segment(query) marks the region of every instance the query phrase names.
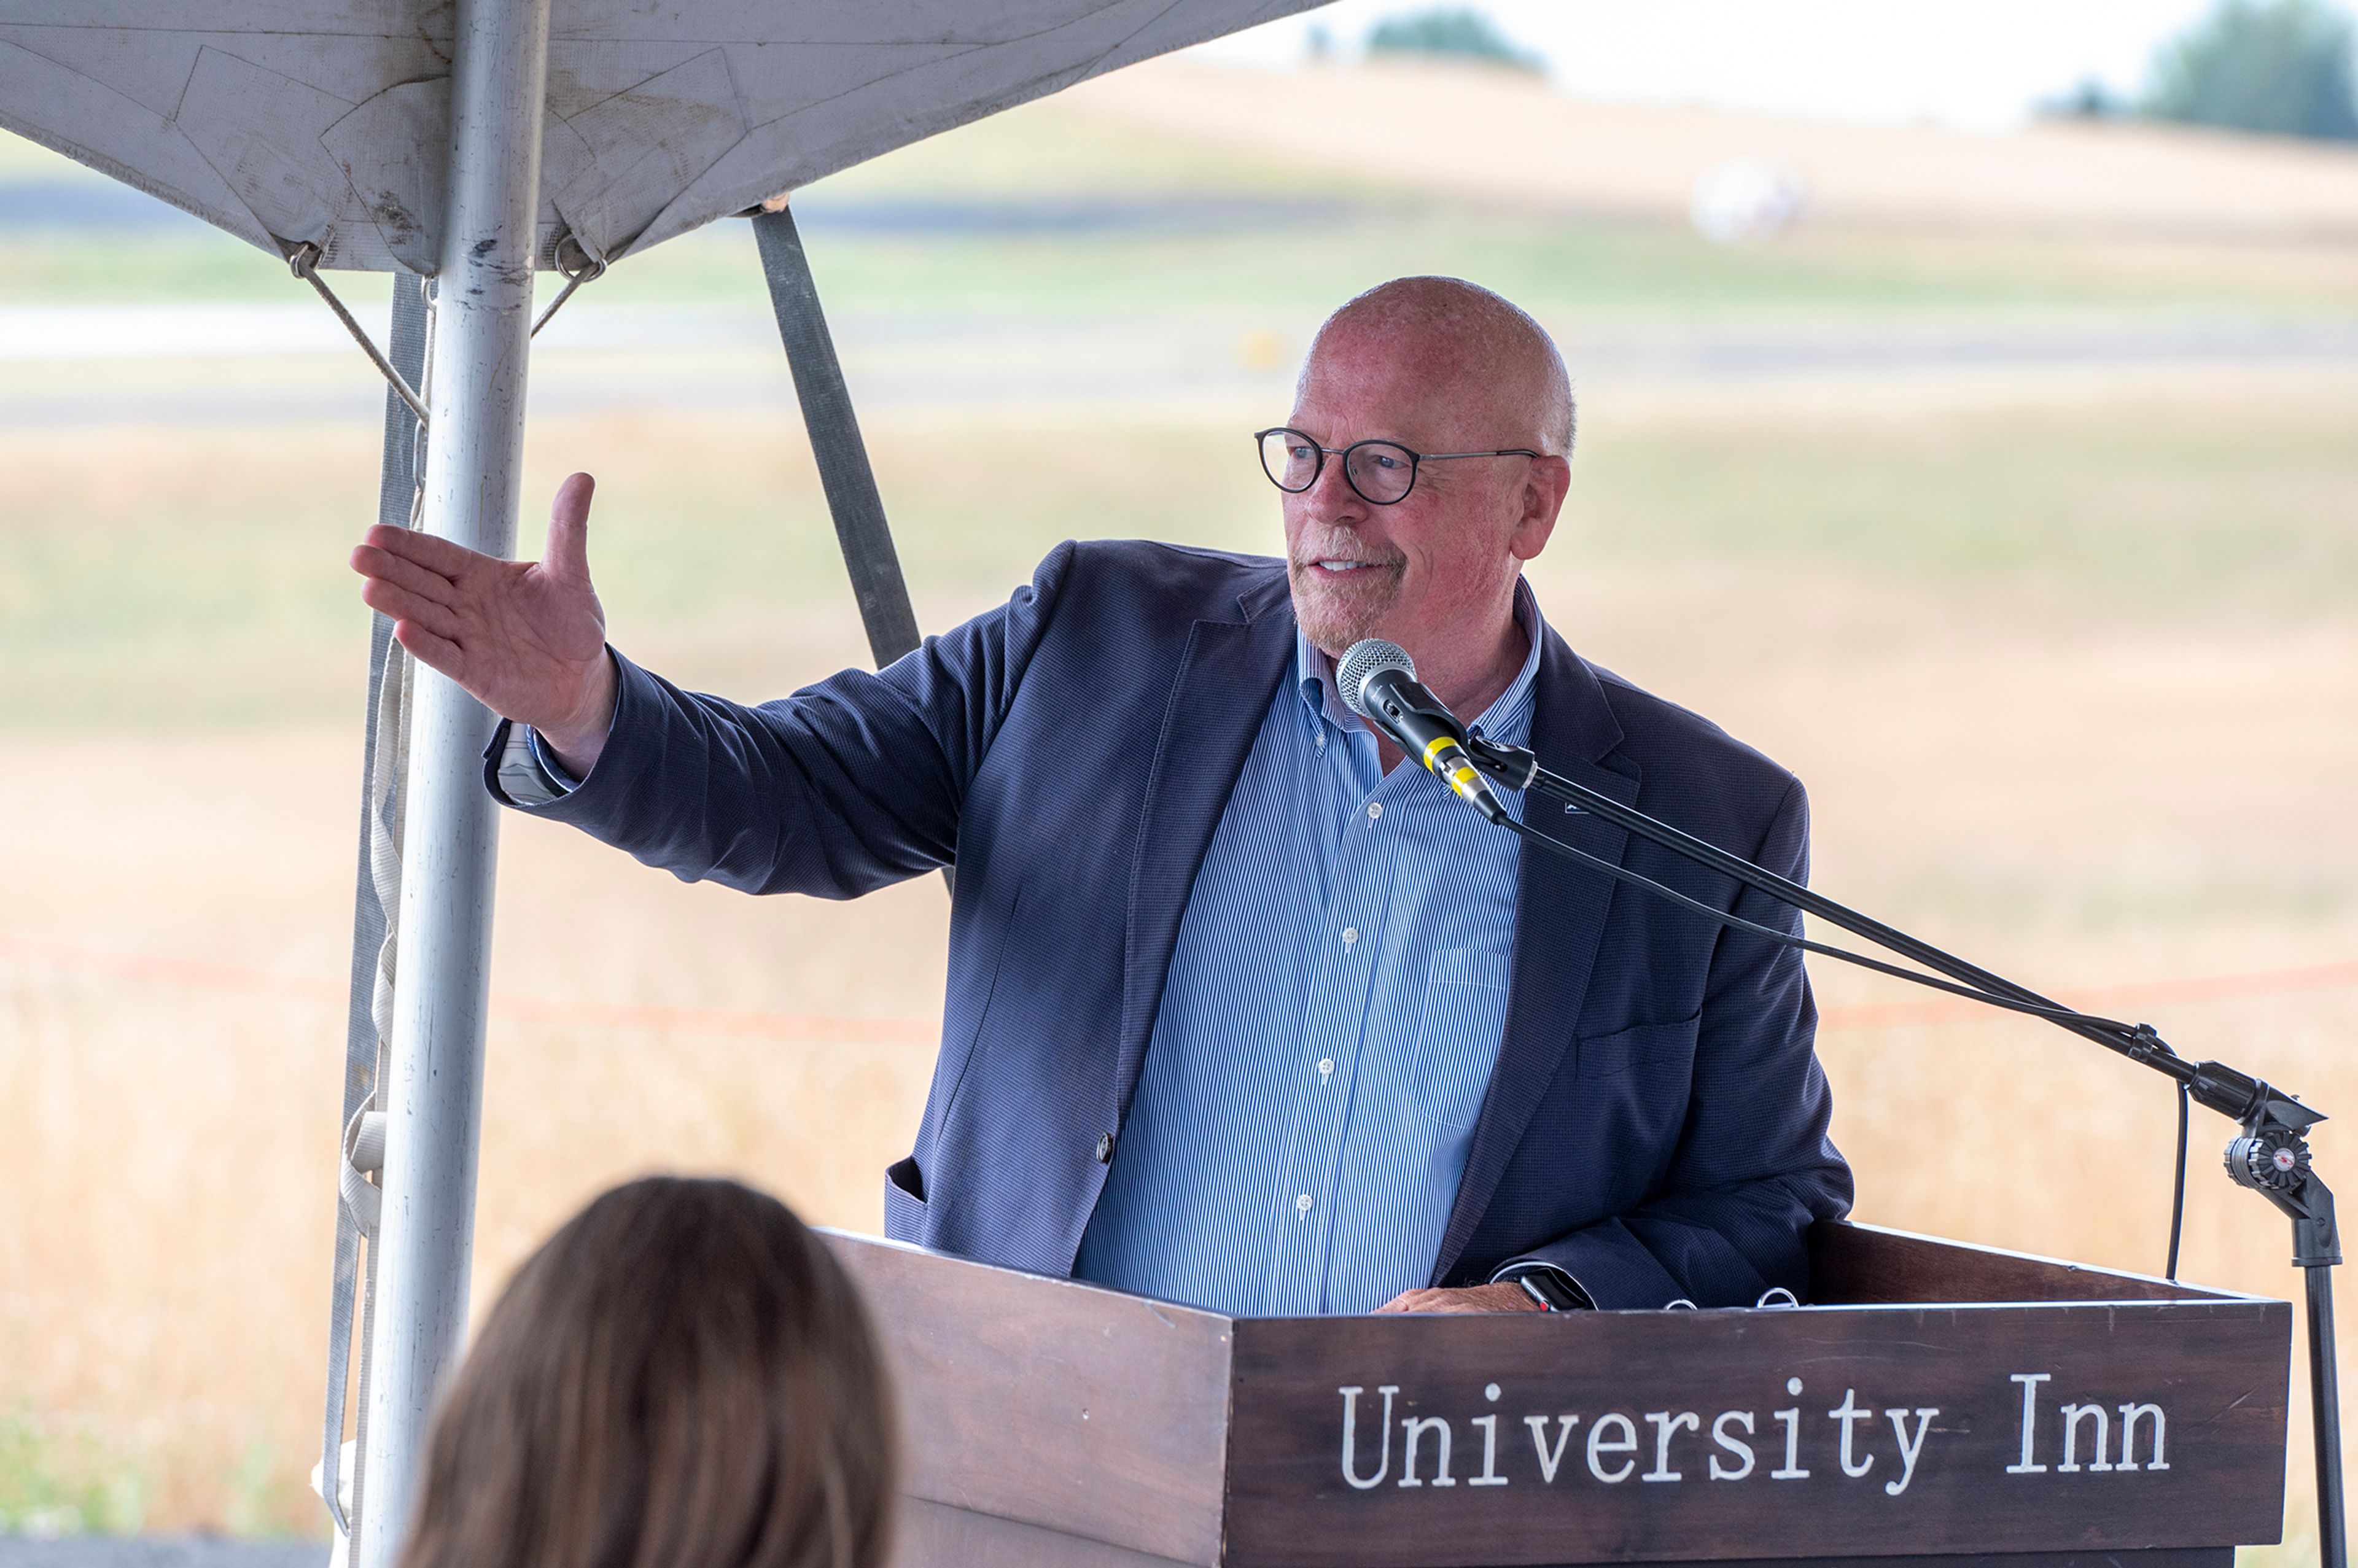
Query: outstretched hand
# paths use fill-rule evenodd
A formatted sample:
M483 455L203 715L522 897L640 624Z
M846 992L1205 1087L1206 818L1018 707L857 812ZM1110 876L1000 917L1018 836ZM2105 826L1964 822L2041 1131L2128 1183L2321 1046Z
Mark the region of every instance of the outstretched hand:
M535 729L576 774L586 774L602 749L615 703L615 675L606 652L603 611L591 583L586 557L586 530L595 481L577 472L561 483L554 501L544 557L537 563L507 562L421 532L382 525L372 527L350 557L353 569L367 579L361 596L371 607L395 620L394 635L412 654L456 682L493 711Z

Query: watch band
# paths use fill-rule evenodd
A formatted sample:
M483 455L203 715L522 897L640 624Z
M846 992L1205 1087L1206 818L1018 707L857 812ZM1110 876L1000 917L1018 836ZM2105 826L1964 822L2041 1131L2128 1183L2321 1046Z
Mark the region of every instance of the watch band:
M1578 1286L1558 1270L1546 1266L1531 1266L1512 1276L1513 1281L1545 1310L1556 1312L1584 1310L1591 1304Z

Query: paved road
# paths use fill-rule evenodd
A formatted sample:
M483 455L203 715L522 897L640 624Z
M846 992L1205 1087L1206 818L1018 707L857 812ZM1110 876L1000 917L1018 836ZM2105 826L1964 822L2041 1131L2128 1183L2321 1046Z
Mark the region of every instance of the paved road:
M235 1541L218 1538L110 1537L80 1536L47 1541L0 1534L0 1568L323 1568L330 1553L325 1543Z
M2164 377L2196 370L2268 367L2358 368L2358 319L2196 320L2111 312L1973 319L1564 323L1561 340L1581 385L1718 384L2090 372ZM295 304L0 308L0 427L376 420L383 395L364 361L320 308ZM859 406L957 409L1044 404L1086 408L1206 401L1282 405L1290 398L1293 364L1316 322L1235 317L938 317L845 314L833 326ZM543 339L529 392L535 414L672 409L792 409L795 395L772 324L758 306L740 309L605 306L584 301L559 317Z

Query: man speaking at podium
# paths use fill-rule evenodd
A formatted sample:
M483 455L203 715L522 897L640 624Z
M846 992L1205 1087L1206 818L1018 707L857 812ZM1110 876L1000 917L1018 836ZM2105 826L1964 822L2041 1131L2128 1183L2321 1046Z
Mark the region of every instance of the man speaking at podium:
M685 879L842 899L955 865L942 1051L913 1153L887 1173L886 1228L898 1240L1241 1315L1749 1305L1775 1287L1807 1291L1806 1227L1848 1207L1801 956L1543 852L1487 824L1346 708L1334 661L1371 635L1404 647L1431 691L1493 739L1533 747L1542 764L1796 880L1807 871L1807 804L1795 778L1704 720L1584 662L1545 622L1520 571L1548 542L1568 487L1574 411L1563 364L1543 330L1504 298L1456 279L1405 278L1345 305L1314 341L1286 425L1259 437L1263 465L1282 494L1284 560L1132 541L1060 545L1009 601L873 674L854 670L759 708L682 691L611 651L586 563L587 475L560 489L542 563L503 564L431 537L377 527L353 558L406 647L502 713L486 778L504 803L571 824ZM1508 792L1532 826L1754 922L1798 931L1793 912L1584 815Z

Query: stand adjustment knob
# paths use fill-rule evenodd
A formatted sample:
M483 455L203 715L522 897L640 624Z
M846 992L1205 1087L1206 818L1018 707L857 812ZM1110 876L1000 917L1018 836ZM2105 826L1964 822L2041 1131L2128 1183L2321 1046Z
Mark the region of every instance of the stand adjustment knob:
M2238 1184L2259 1191L2286 1191L2300 1184L2309 1174L2310 1156L2306 1145L2266 1136L2244 1136L2229 1142L2223 1158L2228 1174Z

